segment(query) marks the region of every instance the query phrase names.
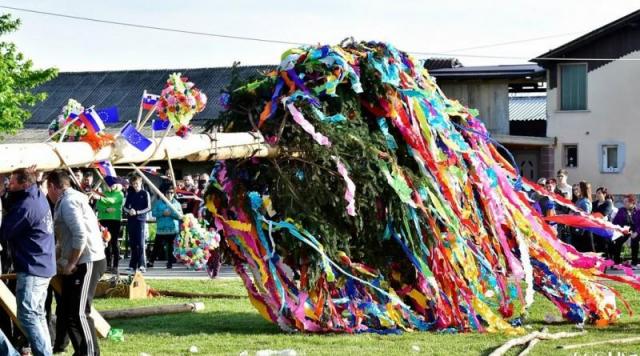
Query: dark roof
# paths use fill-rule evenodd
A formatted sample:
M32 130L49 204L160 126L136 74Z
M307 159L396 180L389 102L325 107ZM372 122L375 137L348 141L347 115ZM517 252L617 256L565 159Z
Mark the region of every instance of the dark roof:
M429 71L437 69L448 68L455 68L463 66L461 62L456 58L442 58L432 57L434 58L429 58L424 61L424 67Z
M451 79L483 79L506 78L510 79L515 78L521 78L545 75L545 70L536 64L522 64L518 65L508 65L486 66L476 66L440 69L429 70L430 74L438 79L442 78Z
M625 16L607 24L556 48L549 51L531 60L533 62L542 61L538 58L554 58L563 57L566 53L586 45L598 39L624 27L629 26L635 27L640 26L640 9Z
M68 98L73 98L87 107L93 105L97 108L109 107L114 105L118 107L121 123L130 120L136 120L142 95L144 90L154 94L160 94L168 77L171 73L178 72L185 76L206 94L208 98L208 104L204 111L194 117L194 123L217 117L220 108L218 101L221 91L230 83L232 71L232 67L181 69L80 72L61 72L58 77L38 87L35 91L43 91L48 93L48 98L31 109L32 116L25 124L25 128L39 128L46 127L60 112L62 107L67 104ZM245 78L275 69L276 65L262 65L260 66L244 66L238 67L238 76Z
M546 95L537 95L533 96L509 96L509 121L523 121L546 120Z

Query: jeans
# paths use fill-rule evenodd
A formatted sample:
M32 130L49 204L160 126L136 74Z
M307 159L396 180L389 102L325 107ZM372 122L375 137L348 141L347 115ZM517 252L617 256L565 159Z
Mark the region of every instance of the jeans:
M1 355L14 356L18 356L20 355L12 345L2 330L0 330L0 353Z
M17 307L17 318L25 333L30 344L32 352L34 356L47 355L52 355L52 349L44 305L50 280L50 278L40 277L28 274L20 271L17 275L16 297Z
M127 227L129 236L129 244L131 251L131 257L129 267L135 271L136 270L141 267L146 267L145 258L144 259L145 241L144 231L145 225L145 221L141 221L134 218L129 218Z

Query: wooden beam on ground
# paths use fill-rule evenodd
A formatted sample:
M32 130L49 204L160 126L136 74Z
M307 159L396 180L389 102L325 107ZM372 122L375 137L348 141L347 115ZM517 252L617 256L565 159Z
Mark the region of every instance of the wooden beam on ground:
M93 320L97 335L102 338L106 338L111 328L110 324L106 321L96 309L92 306L90 315ZM62 282L60 276L55 276L50 283L53 288L57 293L61 294L62 288Z
M186 139L176 136L166 137L156 150L156 146L162 141L158 137L143 153L119 137L114 144L107 146L95 153L88 143L80 142L9 144L0 144L0 174L35 165L39 170L46 171L63 168L65 163L70 167L84 167L89 166L98 161L111 160L112 164L140 163L148 160L157 161L163 161L170 157L174 159L186 159L190 161L203 161L255 157L268 157L276 156L279 149L266 143L261 135L252 133L218 133L214 135L200 134L192 134Z
M599 345L608 344L616 345L634 343L640 343L640 337L632 337L628 338L622 338L606 340L579 344L563 345L557 348L564 349L574 349Z
M526 344L535 339L546 340L554 340L585 335L587 331L575 332L561 332L553 334L539 331L535 331L529 334L528 334L521 337L515 338L508 341L498 348L489 354L489 356L500 356L504 355L513 347L518 345L522 345Z
M3 282L0 282L0 305L4 310L8 314L12 320L20 329L22 333L26 335L20 324L17 319L17 305L15 296Z
M102 311L101 313L104 318L109 319L113 319L132 318L159 315L200 311L204 309L204 304L200 302L189 303L170 305L164 305L144 307Z
M152 288L151 293L161 296L177 297L184 298L201 298L224 299L238 299L247 298L244 296L235 295L227 294L222 294L214 293L210 294L206 293L200 293L186 292L163 290L156 290Z

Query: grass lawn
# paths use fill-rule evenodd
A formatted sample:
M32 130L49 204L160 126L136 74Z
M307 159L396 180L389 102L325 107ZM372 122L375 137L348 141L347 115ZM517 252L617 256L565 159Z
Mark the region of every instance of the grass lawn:
M237 299L204 299L205 310L199 313L179 314L111 321L112 327L124 329L125 342L101 340L101 350L103 355L138 355L142 352L152 355L186 355L192 345L198 346L199 355L237 355L246 350L253 356L257 350L270 349L276 350L295 349L300 355L405 355L418 354L441 355L485 355L512 337L498 334L446 334L431 332L416 332L385 336L371 334L349 335L336 334L324 335L287 334L263 319L249 303L244 288L239 280L220 281L216 280L150 280L149 284L155 288L206 293L222 293L243 296ZM618 324L603 329L587 326L588 334L581 337L555 341L543 341L534 348L533 355L574 355L574 350L558 350L556 346L566 343L579 343L625 337L640 336L640 317L624 314ZM187 302L188 299L162 297L148 300L131 301L117 298L94 300L97 310ZM578 350L580 355L594 355L597 351L602 355L640 354L640 344L621 346L600 346ZM547 313L559 314L550 303L539 296L531 310L530 324L535 331L545 325L544 318ZM625 286L617 286L632 306L640 313L640 294ZM549 325L550 331L576 331L572 324ZM420 352L414 351L414 346L419 348ZM516 355L519 351L509 354Z

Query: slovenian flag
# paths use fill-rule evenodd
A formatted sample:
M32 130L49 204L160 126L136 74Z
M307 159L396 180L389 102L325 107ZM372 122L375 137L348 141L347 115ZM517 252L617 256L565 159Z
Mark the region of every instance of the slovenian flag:
M117 176L115 170L112 165L110 161L106 160L102 161L95 162L95 166L100 172L104 177L115 177Z
M144 93L142 99L142 105L143 109L147 110L151 110L156 106L157 102L159 99L159 95Z
M150 140L137 130L134 125L131 124L131 122L127 122L127 124L122 128L120 133L122 137L126 139L129 143L141 151L145 151L153 142Z
M80 116L79 121L84 124L85 128L90 132L94 133L94 134L99 132L105 129L104 123L97 112L91 108L87 108Z
M78 114L74 112L71 112L67 117L64 122L64 124L65 126L69 124L73 121L78 118ZM77 120L73 123L75 123L79 126L81 124L77 123Z

